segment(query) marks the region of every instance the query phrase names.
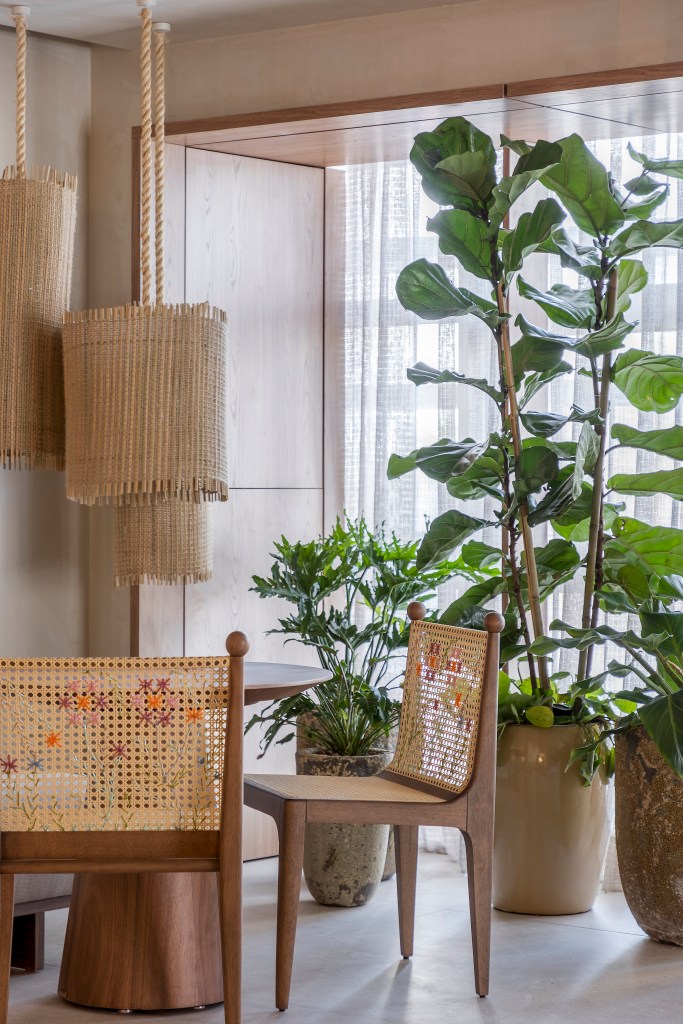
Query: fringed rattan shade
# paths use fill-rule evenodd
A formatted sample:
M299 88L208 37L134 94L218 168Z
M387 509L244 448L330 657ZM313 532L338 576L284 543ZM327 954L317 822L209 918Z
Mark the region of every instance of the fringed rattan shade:
M15 168L8 168L0 180L0 460L3 468L64 469L64 395L61 334L63 314L69 303L76 215L76 179L48 168L31 171L30 177L18 178Z
M226 315L208 304L129 306L67 314L63 325L66 413L67 497L87 504L145 505L168 496L191 501L228 499L226 437Z
M114 586L137 585L146 583L165 584L203 582L211 578L213 557L211 510L207 504L171 499L145 507L128 506L115 508L114 558Z
M72 271L76 208L76 178L46 167L26 171L26 97L27 8L15 5L10 9L16 25L16 125L17 155L16 166L5 169L0 180L0 464L5 468L64 469L64 399L61 342L62 316L69 303Z

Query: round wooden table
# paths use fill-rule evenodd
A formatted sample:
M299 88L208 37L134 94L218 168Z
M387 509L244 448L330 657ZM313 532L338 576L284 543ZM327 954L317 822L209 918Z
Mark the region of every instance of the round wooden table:
M202 1006L223 1001L223 992L215 876L203 873L148 874L84 874L75 876L59 980L59 994L68 1001L82 1005L119 1010L167 1010ZM322 669L304 666L246 661L245 666L245 705L289 697L330 678Z

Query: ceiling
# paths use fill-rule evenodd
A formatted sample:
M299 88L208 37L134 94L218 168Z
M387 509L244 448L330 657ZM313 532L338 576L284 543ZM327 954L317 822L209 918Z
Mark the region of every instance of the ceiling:
M287 27L440 6L437 0L305 0L157 0L153 12L154 20L171 22L174 41L197 40L211 37ZM138 22L136 0L30 0L29 29L41 33L125 48L136 47L138 39ZM0 13L0 23L12 25L11 16L8 10ZM473 3L481 0L451 0L446 5L465 2Z

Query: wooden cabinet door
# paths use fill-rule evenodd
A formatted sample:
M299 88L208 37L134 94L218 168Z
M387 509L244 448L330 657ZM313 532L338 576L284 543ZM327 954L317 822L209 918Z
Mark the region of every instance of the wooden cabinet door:
M296 644L284 645L280 637L265 634L286 611L280 602L261 600L250 591L252 576L269 572L273 542L283 534L293 540L313 538L322 530L323 250L324 174L323 170L187 148L185 170L185 297L188 302L208 300L228 313L229 349L228 413L230 501L212 508L214 535L214 575L209 583L186 587L184 599L184 649L186 655L222 653L228 631L240 628L250 636L252 659L316 664L315 656ZM245 811L245 858L263 857L277 853L277 838L271 820L253 811ZM294 771L294 744L276 748L257 761L259 736L252 730L245 739L245 771Z

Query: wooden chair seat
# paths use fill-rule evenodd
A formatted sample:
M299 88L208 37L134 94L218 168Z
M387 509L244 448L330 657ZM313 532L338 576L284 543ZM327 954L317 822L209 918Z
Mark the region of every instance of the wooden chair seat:
M396 781L382 775L364 777L300 776L296 775L245 775L245 785L283 799L297 801L357 801L379 803L393 803L426 804L443 803L451 798L450 794L420 791L403 782Z
M418 839L418 826L432 824L460 828L465 839L476 991L482 996L488 993L491 910L491 880L496 742L496 722L500 632L504 624L501 616L492 612L485 617L486 633L415 620L411 625L400 726L395 755L387 771L372 777L249 775L245 778L245 804L271 816L277 825L280 844L277 921L276 1005L281 1011L288 1007L306 826L313 823L374 823L395 825L400 950L404 958L412 956ZM424 606L417 604L407 609L414 620L424 617Z

